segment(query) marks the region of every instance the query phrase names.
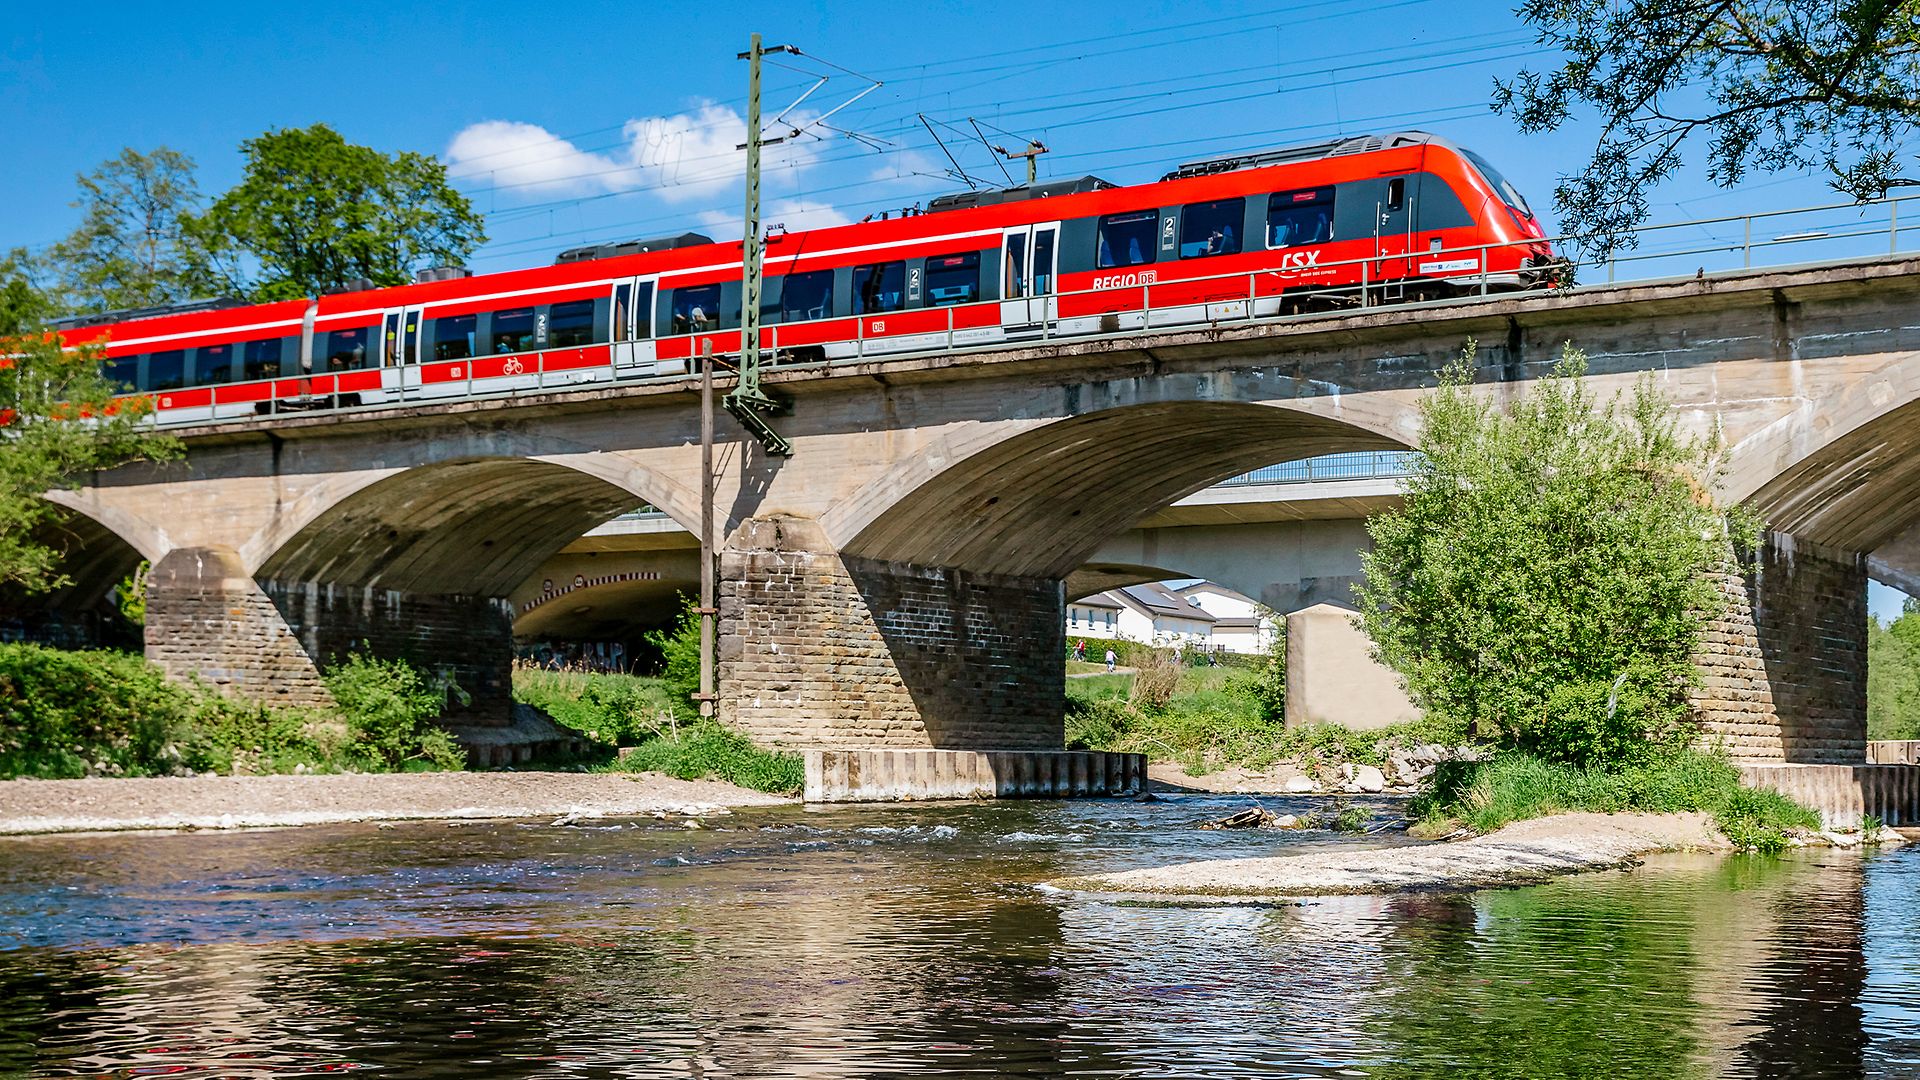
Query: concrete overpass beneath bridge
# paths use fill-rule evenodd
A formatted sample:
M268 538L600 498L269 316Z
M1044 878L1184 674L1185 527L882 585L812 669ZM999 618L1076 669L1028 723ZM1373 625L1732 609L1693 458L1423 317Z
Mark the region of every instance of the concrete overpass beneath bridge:
M1755 505L1774 530L1757 574L1728 584L1736 609L1709 637L1699 709L1738 754L1755 759L1848 762L1864 757L1865 584L1869 559L1895 556L1920 519L1920 260L1895 258L1092 338L773 373L768 383L796 403L781 427L798 452L783 460L736 441L722 455L721 714L767 742L826 747L1058 748L1060 743L1065 580L1143 518L1248 469L1330 453L1404 447L1415 437L1417 399L1468 338L1476 339L1487 393L1513 394L1550 367L1562 341L1581 345L1603 394L1652 375L1695 431L1719 424L1731 444L1727 494ZM119 470L60 500L88 522L81 566L151 559L146 649L167 670L271 701L323 696L314 664L358 642L452 670L487 717L505 712L512 613L504 598L555 553L599 524L647 503L688 527L698 510L697 398L687 384L649 384L241 422L186 430L183 461Z

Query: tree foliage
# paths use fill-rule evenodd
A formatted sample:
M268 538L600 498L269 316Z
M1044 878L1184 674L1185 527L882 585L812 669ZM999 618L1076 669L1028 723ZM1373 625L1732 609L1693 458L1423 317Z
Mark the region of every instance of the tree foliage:
M0 259L0 338L12 337L37 329L56 314L57 305L41 280L46 268L23 248L15 248Z
M350 143L325 124L305 128L271 131L241 144L246 163L243 181L186 224L204 259L198 270L231 292L263 301L319 295L363 278L380 287L407 283L415 267L462 262L485 240L482 219L447 181L445 166L430 156L409 152L391 155Z
M58 284L71 310L93 312L157 306L189 299L207 283L195 270L200 261L185 226L201 203L192 159L163 147L144 154L129 147L91 173L78 177L81 222L77 229L48 252L47 261L59 276Z
M35 592L58 587L68 580L58 569L61 552L47 542L48 527L63 511L44 497L53 489L78 487L92 472L135 461L165 459L178 453L177 442L154 431L145 421L152 407L144 398L113 400L113 387L101 374L99 350L93 348L65 349L56 335L31 331L0 335L0 582Z
M1702 627L1723 602L1709 572L1726 565L1730 540L1750 551L1754 528L1741 514L1724 514L1707 494L1718 475L1718 442L1682 438L1667 401L1645 380L1632 393L1601 404L1583 387L1584 357L1569 346L1553 372L1504 411L1471 389L1474 355L1471 347L1422 404L1424 434L1402 506L1368 520L1374 549L1363 556L1366 582L1358 588L1364 626L1383 660L1403 675L1412 697L1435 721L1459 726L1482 740L1576 765L1621 763L1691 738L1684 693L1695 675L1690 656Z
M1884 625L1874 618L1868 622L1868 641L1867 727L1869 738L1884 740L1920 739L1920 613L1910 600L1907 608L1896 620Z
M1823 170L1836 190L1861 201L1883 196L1890 187L1907 183L1898 152L1920 121L1920 0L1524 0L1518 14L1538 30L1540 42L1567 55L1556 71L1530 71L1496 83L1494 108L1511 116L1526 134L1557 130L1582 108L1596 113L1602 127L1590 165L1558 183L1555 202L1565 228L1600 255L1634 244L1627 230L1647 215L1649 191L1681 167L1685 143L1705 139L1707 174L1719 186L1735 185L1751 171Z

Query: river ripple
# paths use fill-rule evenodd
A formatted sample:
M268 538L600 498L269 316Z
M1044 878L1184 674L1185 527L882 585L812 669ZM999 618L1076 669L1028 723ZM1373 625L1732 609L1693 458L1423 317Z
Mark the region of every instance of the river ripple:
M1068 897L1037 887L1052 876L1332 842L1323 834L1233 834L1191 828L1247 799L1185 796L1154 803L1096 802L742 811L699 830L654 820L556 828L528 823L325 827L253 833L0 840L0 1075L264 1077L377 1069L392 1077L1086 1076L1090 1077L1469 1076L1920 1076L1920 848L1870 856L1822 851L1785 858L1661 857L1638 869L1495 893L1317 900L1281 906L1141 906Z

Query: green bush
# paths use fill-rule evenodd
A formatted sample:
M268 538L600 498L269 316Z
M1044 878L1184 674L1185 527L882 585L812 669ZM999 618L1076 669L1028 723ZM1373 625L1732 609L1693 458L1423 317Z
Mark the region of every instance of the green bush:
M1710 500L1720 458L1717 440L1682 439L1671 404L1644 379L1630 396L1601 405L1583 388L1584 356L1568 347L1553 373L1505 410L1472 389L1474 353L1471 347L1422 404L1423 436L1401 506L1368 519L1373 549L1364 555L1365 581L1358 589L1364 629L1425 711L1497 746L1581 766L1648 758L1692 741L1684 695L1695 676L1691 658L1701 629L1725 604L1711 573L1726 567L1732 550L1751 550L1757 527L1747 514L1718 510Z
M449 680L433 680L405 661L380 659L354 652L324 673L326 685L339 707L352 737L351 750L386 769L459 769L465 757L449 732L433 723L447 708L450 697L464 696Z
M107 651L72 652L25 644L0 644L0 777L70 778L91 775L141 776L163 774L183 765L196 705L193 694L165 680L158 669L137 656Z
M1409 811L1434 831L1455 822L1477 833L1489 833L1511 822L1566 812L1709 812L1720 829L1736 845L1749 850L1778 851L1786 845L1788 828L1817 829L1817 815L1776 793L1743 787L1738 769L1721 755L1688 750L1640 760L1622 768L1582 768L1520 752L1503 752L1484 762L1449 762L1438 768L1430 788L1414 799Z
M1868 621L1868 670L1867 717L1869 738L1879 740L1920 739L1920 613L1909 600L1908 607L1891 624L1883 625L1876 617Z
M700 618L694 597L683 597L681 611L672 628L647 634L644 641L659 650L662 658L661 678L687 706L691 706L698 691L701 664L700 647Z
M618 746L629 746L671 731L678 724L694 720L692 704L677 687L662 678L565 670L553 670L522 664L515 667L513 678L514 699L541 709L559 723L596 740Z
M801 756L762 749L743 735L709 720L671 735L646 741L623 756L615 766L622 771L657 771L681 779L716 779L742 787L776 794L793 795L803 790L804 768Z
M271 708L167 681L158 668L135 654L106 651L64 651L27 644L0 644L0 777L161 776L185 771L258 774L306 769L316 771L434 767L457 768L464 758L448 733L430 723L444 707L446 694L406 664L353 657L326 676L340 711Z

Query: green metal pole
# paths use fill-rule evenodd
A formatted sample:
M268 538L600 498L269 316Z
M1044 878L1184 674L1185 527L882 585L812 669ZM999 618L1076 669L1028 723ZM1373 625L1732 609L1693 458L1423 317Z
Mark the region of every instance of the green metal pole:
M749 92L746 122L746 158L741 329L742 340L739 379L733 391L723 400L723 406L775 456L791 456L792 446L770 426L766 416L783 411L783 403L768 396L760 387L760 350L759 331L763 277L763 251L760 201L761 101L760 87L762 50L761 35L753 33L749 50L740 56L749 61Z
M762 38L757 32L752 35L748 53L749 87L746 121L746 158L743 263L742 349L740 378L734 393L746 403L763 397L759 385L760 344L759 329L763 268L760 209L761 95Z

